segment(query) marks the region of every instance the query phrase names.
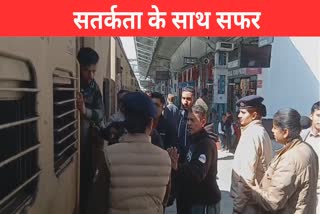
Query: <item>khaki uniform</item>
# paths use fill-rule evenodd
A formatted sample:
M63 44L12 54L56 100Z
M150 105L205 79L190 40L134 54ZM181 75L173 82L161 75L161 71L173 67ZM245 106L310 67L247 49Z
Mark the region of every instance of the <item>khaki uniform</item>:
M232 178L231 189L230 194L234 201L233 209L240 213L245 214L256 214L254 203L255 203L251 197L251 189L246 183L254 184L254 180L256 179L260 182L272 158L272 146L270 138L264 127L262 125L261 121L255 120L250 123L250 124L243 128L242 133L234 157L232 174Z

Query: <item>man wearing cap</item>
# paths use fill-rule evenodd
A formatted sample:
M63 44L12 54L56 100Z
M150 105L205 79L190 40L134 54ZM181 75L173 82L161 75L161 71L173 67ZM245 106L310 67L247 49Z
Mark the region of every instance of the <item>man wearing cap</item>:
M165 196L169 189L169 184L171 168L171 161L167 152L151 143L150 135L152 128L153 122L156 117L156 109L150 98L145 94L138 92L135 92L124 95L123 99L124 111L125 119L124 124L128 133L121 138L119 143L105 147L105 157L109 174L107 179L109 184L106 188L109 194L110 202L108 210L108 214L115 214L119 213L126 214L163 214L163 207L166 202Z
M207 119L209 122L210 118L211 104L209 99L208 96L208 90L207 88L203 88L201 91L201 96L196 100L195 105L200 105L206 110L207 114Z
M262 97L256 95L252 95L241 98L236 104L240 111L238 116L241 127L241 131L242 133L234 156L231 189L230 194L233 199L233 213L252 214L256 213L256 209L250 193L251 189L247 184L254 184L255 179L260 182L266 170L268 165L272 158L272 146L270 138L267 132L263 126L261 120L263 116L266 116L266 109L262 102L264 100Z

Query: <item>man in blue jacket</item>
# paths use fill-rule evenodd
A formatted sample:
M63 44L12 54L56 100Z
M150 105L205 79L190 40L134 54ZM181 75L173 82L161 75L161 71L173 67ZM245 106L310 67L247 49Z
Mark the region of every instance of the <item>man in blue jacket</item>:
M188 134L187 126L188 112L191 111L194 101L194 94L195 92L193 87L189 86L186 87L182 89L181 101L181 105L182 109L180 111L178 121L178 128L177 132L178 140L178 148L180 155L180 161L184 161L185 159L186 154L188 151L190 143L189 141Z

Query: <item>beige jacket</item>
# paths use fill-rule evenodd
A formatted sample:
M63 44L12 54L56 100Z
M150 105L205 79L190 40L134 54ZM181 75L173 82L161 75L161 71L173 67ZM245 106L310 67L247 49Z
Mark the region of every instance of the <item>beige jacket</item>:
M312 147L302 141L300 137L289 143L281 150L279 152L272 161L266 173L261 182L261 188L252 193L253 197L266 211L258 213L296 214L316 214L317 197L316 193L318 173L318 158Z
M230 194L234 201L233 208L235 211L245 214L255 214L255 210L253 206L254 202L251 197L251 189L246 183L254 184L254 180L256 179L260 182L272 158L272 144L269 136L262 124L260 120L254 120L250 124L243 128L242 133L234 157L233 163L232 178L231 189Z
M311 128L303 130L302 129L300 136L301 136L303 141L309 144L314 150L319 157L320 154L320 137L318 133L318 135L314 135L311 130ZM318 182L317 189L319 209L320 209L320 174L320 169L319 171L318 178Z
M120 143L106 147L105 156L110 173L110 189L109 187L110 197L109 214L163 214L163 202L169 180L171 169L171 161L168 152L154 145L152 146L150 137L144 134L126 134L120 141Z

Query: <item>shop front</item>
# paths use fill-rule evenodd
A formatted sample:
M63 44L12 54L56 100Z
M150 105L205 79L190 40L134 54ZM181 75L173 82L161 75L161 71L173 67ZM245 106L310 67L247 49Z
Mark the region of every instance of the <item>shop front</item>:
M262 68L239 68L241 69L237 69L228 71L228 81L227 102L227 111L231 112L235 115L237 115L238 109L236 106L236 101L245 96L252 95L256 95L257 93L257 88L259 88L261 84L260 85L261 80L258 80L258 75L260 75L262 70Z

